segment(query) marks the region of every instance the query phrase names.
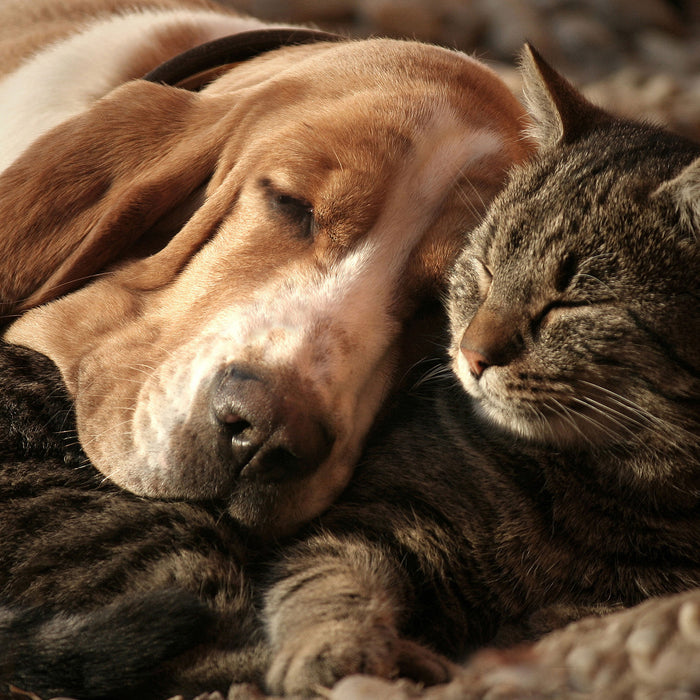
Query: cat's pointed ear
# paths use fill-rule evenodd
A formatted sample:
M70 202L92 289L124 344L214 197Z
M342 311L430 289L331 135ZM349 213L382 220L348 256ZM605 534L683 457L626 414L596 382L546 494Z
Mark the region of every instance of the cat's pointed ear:
M524 85L524 96L533 121L532 136L541 148L563 142L572 143L597 126L612 120L611 116L591 103L570 83L552 68L530 44L525 44L521 54L521 69Z
M674 178L664 183L656 190L655 195L666 193L674 199L680 215L681 224L683 228L693 233L695 241L700 241L700 158L697 158L678 175Z

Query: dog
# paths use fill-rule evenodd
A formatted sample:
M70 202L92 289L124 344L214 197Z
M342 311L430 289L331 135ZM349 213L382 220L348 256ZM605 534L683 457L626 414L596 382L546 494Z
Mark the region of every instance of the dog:
M229 513L257 535L284 536L325 509L346 486L370 425L416 355L423 311L441 295L443 277L468 231L500 188L511 165L530 157L523 108L493 71L463 53L413 42L384 39L349 40L303 28L266 24L200 0L9 1L1 8L0 155L0 302L6 325L4 340L42 352L57 364L75 404L80 441L93 464L115 484L144 497L226 502Z

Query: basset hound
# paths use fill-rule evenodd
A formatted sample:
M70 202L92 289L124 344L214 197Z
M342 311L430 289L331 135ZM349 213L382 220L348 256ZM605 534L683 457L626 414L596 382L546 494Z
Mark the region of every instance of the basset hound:
M416 341L409 331L424 301L440 295L442 277L468 231L502 184L510 166L530 155L522 107L492 70L460 52L413 42L383 39L348 40L307 29L263 23L201 0L4 0L0 9L0 296L7 341L31 347L49 356L58 366L75 402L80 442L96 467L120 486L147 497L221 500L242 523L263 534L283 534L325 509L347 483L366 434Z

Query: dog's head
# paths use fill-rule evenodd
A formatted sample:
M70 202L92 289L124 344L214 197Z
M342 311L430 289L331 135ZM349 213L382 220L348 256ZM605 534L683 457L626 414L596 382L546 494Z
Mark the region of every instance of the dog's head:
M237 66L197 94L139 80L124 85L35 143L0 179L0 212L7 234L0 246L4 300L25 313L9 328L6 339L44 352L56 362L75 401L80 441L96 467L121 486L145 496L225 500L234 517L264 533L282 533L324 510L346 484L370 424L397 378L397 369L412 339L404 332L423 300L440 295L442 275L513 162L527 157L520 106L492 72L463 54L409 42L371 40L285 48ZM87 276L108 269L86 285Z

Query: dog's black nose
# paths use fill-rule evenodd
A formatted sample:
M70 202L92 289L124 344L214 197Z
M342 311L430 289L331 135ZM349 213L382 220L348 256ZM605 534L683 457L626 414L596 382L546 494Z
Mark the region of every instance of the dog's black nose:
M230 365L220 371L212 384L211 406L218 429L223 436L233 467L242 477L267 481L278 481L312 472L328 457L333 444L333 438L328 427L314 412L313 406L300 389L280 380L272 383L247 366Z

